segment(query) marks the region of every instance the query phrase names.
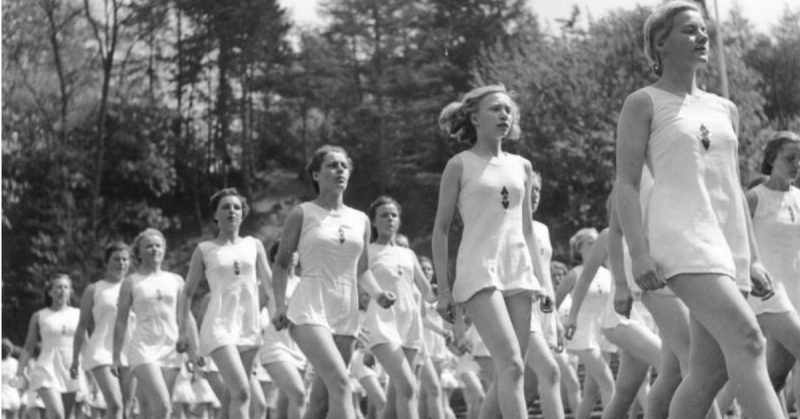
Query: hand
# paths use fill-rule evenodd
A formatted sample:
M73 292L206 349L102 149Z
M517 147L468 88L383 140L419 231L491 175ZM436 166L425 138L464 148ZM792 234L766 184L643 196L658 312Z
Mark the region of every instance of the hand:
M387 309L391 307L395 302L397 298L395 294L391 292L386 291L382 291L375 296L376 301L382 308Z
M443 319L449 323L454 323L455 319L455 307L450 293L440 292L439 299L437 303L436 309L439 314Z
M442 334L445 340L446 345L450 345L454 340L454 336L452 331L445 329Z
M120 371L122 367L121 361L119 359L115 359L112 361L112 365L110 371L115 377L120 377Z
M553 299L548 294L543 294L539 296L540 305L540 309L542 313L552 313L555 305Z
M565 322L563 326L564 330L564 337L569 340L573 340L572 339L577 328L576 321L574 318L570 317Z
M69 370L70 376L73 380L78 378L79 368L79 363L77 360L73 360L73 362L72 362Z
M630 290L627 286L623 286L617 285L614 296L614 308L617 313L627 318L630 318L630 314L632 309L633 299L631 295Z
M278 308L272 318L272 323L277 331L283 330L291 325L291 323L288 318L286 314L286 307L281 307L283 308Z
M659 270L655 260L648 254L642 254L632 258L632 267L633 275L638 286L644 291L652 291L665 287L666 283Z
M764 267L759 261L751 263L750 271L752 287L751 294L756 297L760 297L762 300L766 300L770 298L774 295L774 291L772 281L770 275Z

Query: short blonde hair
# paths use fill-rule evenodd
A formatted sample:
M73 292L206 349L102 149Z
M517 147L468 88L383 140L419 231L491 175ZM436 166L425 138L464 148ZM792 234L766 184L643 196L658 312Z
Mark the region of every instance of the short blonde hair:
M500 93L506 94L511 100L512 125L506 139L516 140L520 138L520 127L519 123L520 115L519 108L513 97L511 92L507 90L503 84L489 85L476 88L465 94L460 101L450 103L441 111L438 123L441 129L445 131L452 137L462 142L473 144L477 141L477 133L471 119L471 115L478 111L481 100L489 94Z
M596 240L599 235L597 229L593 228L582 228L572 236L569 241L570 249L570 255L573 260L578 261L582 261L582 257L580 253L580 246L585 242L589 240Z
M674 24L675 16L682 12L690 10L702 13L702 11L698 5L690 1L682 0L674 0L656 7L644 23L644 52L651 66L656 74L660 76L662 72L661 61L656 49L657 44L663 41L670 33Z
M140 247L141 241L145 238L150 236L154 236L159 237L166 248L166 241L165 237L161 231L157 229L153 228L147 228L136 236L132 243L131 248L132 246L134 256L137 262L141 262L140 255Z

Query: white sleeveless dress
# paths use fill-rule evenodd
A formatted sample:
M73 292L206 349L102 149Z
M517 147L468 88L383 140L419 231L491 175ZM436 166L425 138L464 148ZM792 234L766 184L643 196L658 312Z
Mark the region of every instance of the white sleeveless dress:
M483 158L468 150L455 155L461 160L463 169L460 181L460 191L457 205L464 224L463 234L457 257L456 278L452 291L455 303L463 303L483 289L494 288L503 292L531 291L541 289L534 275L531 257L523 232L522 202L525 198L526 160L519 156L507 153L488 159Z
M346 206L337 211L329 211L312 202L305 202L299 206L304 214L298 248L299 258L302 264L301 280L288 303L287 317L295 325L309 324L322 326L330 330L332 334L355 336L358 326L358 309L357 264L365 245L364 240L369 220L366 214Z
M753 227L761 261L772 278L775 294L772 298L762 301L759 297L749 296L748 300L756 314L788 312L800 310L800 189L791 185L789 191L778 191L769 189L762 184L753 189L758 198L758 204L753 216Z
M416 300L414 278L416 255L409 249L398 246L388 246L375 243L371 243L368 248L370 264L370 268L382 290L394 293L396 297L395 303L390 308L385 309L377 304L369 303L365 317L364 326L368 332L369 340L367 344L371 347L379 344L390 343L399 345L405 348L420 349L422 345L422 322L420 308Z
M717 274L729 276L742 291L750 291L749 264L749 249L743 195L738 180L738 144L729 102L718 96L703 92L696 96L681 97L651 86L643 89L650 97L653 105L653 115L646 157L646 163L654 178L654 184L647 203L645 227L651 254L667 279L680 274Z
M79 322L80 310L69 306L57 311L47 308L38 311L38 323L41 340L41 351L31 375L31 389L36 390L43 388L50 388L60 393L74 392L79 389L78 380L72 379L69 372L73 354L73 340Z
M582 303L576 321L576 329L572 339L566 341L566 349L573 351L587 350L592 349L599 349L601 340L600 330L606 306L611 295L613 279L609 270L602 266L599 267ZM584 269L581 267L574 269Z
M261 345L258 285L256 275L256 263L259 245L254 237L241 237L238 242L221 246L211 241L201 242L198 247L203 257L206 277L210 287L210 297L200 330L200 353L205 356L223 346L234 345L240 348L251 348Z
M83 359L83 368L88 371L101 366L110 366L113 361L112 357L113 337L116 319L121 281L115 282L100 280L93 284L93 304L92 313L94 328L82 351ZM128 365L127 358L123 350L121 361L123 366ZM129 323L125 340L127 345L132 328Z
M21 400L20 391L15 387L12 384L16 378L16 372L18 368L18 360L9 355L4 359L2 361L2 393L0 393L0 404L2 404L2 410L18 410L21 406Z
M557 346L557 333L555 305L553 301L553 311L549 313L541 312L541 303L537 300L533 302L530 332L542 332L546 342L552 347ZM553 251L550 239L548 226L538 221L533 220L533 226L536 240L542 263L542 274L547 281L552 281L550 266Z
M277 362L288 362L300 370L305 368L307 361L305 356L296 343L291 337L287 329L277 331L271 322L269 315L265 316L266 308L262 310L262 328L263 342L259 354L259 361L261 365ZM286 293L286 298L290 300L293 295L300 280L298 276L292 275L287 278Z
M163 368L179 368L182 362L175 347L178 339L177 308L177 303L184 280L178 275L164 271L155 274L143 275L137 272L130 275L127 280L132 281L132 293L133 297L132 308L136 318L136 322L127 351L128 360L132 369L143 364L154 364Z
M440 330L446 330L443 319L436 310L436 303L430 303L425 301L421 301L421 313L424 317L422 333L423 341L423 357L418 358L429 357L434 362L439 362L443 361L449 357L450 353L447 347L445 339L442 335L428 327L424 327L424 321L428 321Z

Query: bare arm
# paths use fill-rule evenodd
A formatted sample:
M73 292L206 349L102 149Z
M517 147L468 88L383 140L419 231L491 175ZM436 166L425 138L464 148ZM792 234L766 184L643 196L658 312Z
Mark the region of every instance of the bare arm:
M286 289L289 271L292 261L292 255L298 248L303 221L303 215L302 208L298 206L292 210L285 221L280 243L273 268L272 283L274 302L273 322L277 330L279 330L288 326L288 320L285 315L286 311Z
M432 238L432 253L435 273L438 280L439 303L437 309L444 319L449 322L453 322L452 294L449 280L448 263L448 236L453 216L456 210L457 201L460 191L460 180L463 168L460 159L455 157L449 160L444 170L440 184L438 203Z
M118 301L118 307L114 330L113 338L112 353L113 363L116 367L120 365L120 356L127 330L130 308L133 301L132 286L132 280L129 278L125 278L121 285Z
M556 290L556 301L557 307L560 307L567 295L571 293L574 287L582 267L579 266L570 270L561 282Z
M612 201L610 210L610 225L608 229L608 253L612 272L615 283L614 306L616 312L629 318L633 302L631 292L626 278L627 274L624 267L624 253L622 239L622 232L620 227L612 197Z
M646 92L640 90L630 95L624 103L617 126L617 141L616 160L617 172L615 184L615 202L621 227L628 244L632 261L634 278L643 290L653 290L665 286L664 279L660 277L656 264L649 253L642 221L642 210L640 202L640 184L649 138L653 109L651 101Z
M18 376L22 376L24 371L28 364L32 353L36 344L40 338L40 333L38 321L40 313L39 310L32 315L30 320L28 330L25 341L21 349L16 375Z
M369 267L368 242L369 244L371 231L370 224L370 220L365 219L366 226L364 234L364 246L360 255L357 268L358 282L359 287L369 294L381 307L386 308L390 307L395 301L396 297L393 293L385 291L381 288L374 276Z
M258 282L261 286L262 293L266 296L266 302L262 305L270 304L274 304L274 299L272 279L272 271L269 265L265 250L263 244L260 240L255 240L257 248L256 263L256 275Z
M92 320L92 314L94 299L94 294L95 284L90 284L84 291L81 300L79 321L73 340L73 356L70 371L73 378L77 377L77 369L79 365L79 357L84 341L88 335L87 330L89 325Z
M533 171L529 161L525 160L525 167L526 176L525 185L525 192L523 202L523 218L522 223L523 233L529 250L535 276L539 282L542 292L546 298L551 298L552 285L547 283L551 280L545 277L543 268L544 262L541 258L541 253L536 240L533 224L531 205L531 190L533 183Z
M608 248L608 229L604 229L600 234L593 245L587 259L583 264L583 268L572 292L572 304L570 309L568 322L573 326L576 322L577 316L588 291L599 269L608 256L607 250Z
M192 345L196 344L196 340L192 337L197 335L196 322L188 320L194 318L190 311L191 303L197 288L204 276L204 264L203 255L199 246L194 251L191 258L187 279L183 285L178 305L178 319L179 329L181 338L178 340L184 344L192 343Z

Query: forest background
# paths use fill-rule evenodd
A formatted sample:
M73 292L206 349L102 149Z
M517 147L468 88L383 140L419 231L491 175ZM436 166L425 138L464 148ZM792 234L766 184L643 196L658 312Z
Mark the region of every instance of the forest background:
M270 244L278 239L283 218L294 205L314 196L303 171L308 154L322 144L340 144L348 150L356 164L345 202L363 211L379 194L392 194L403 206L403 229L417 253L428 255L440 174L446 161L463 147L439 130L435 122L442 107L479 83L503 83L516 92L521 109L522 139L506 147L528 158L543 176L542 202L536 218L549 225L556 258L567 262L567 239L580 227L606 225L604 203L613 179L615 123L625 95L655 80L642 53L642 29L649 7L612 11L597 19L586 19L578 10L545 32L524 0L329 0L323 2L324 26L294 29L278 0L2 0L2 333L20 344L31 313L42 306L42 285L53 273L68 272L78 293L103 275L102 248L112 240L129 240L149 225L163 230L168 239L167 269L185 275L192 248L215 233L207 199L218 188L232 185L249 197L254 210L242 229ZM786 8L771 30L758 31L736 7L722 21L731 97L741 113L740 160L743 185L755 178L764 142L776 129L800 130L800 9ZM713 58L700 83L709 91L720 92L718 61ZM451 236L455 253L459 228Z

